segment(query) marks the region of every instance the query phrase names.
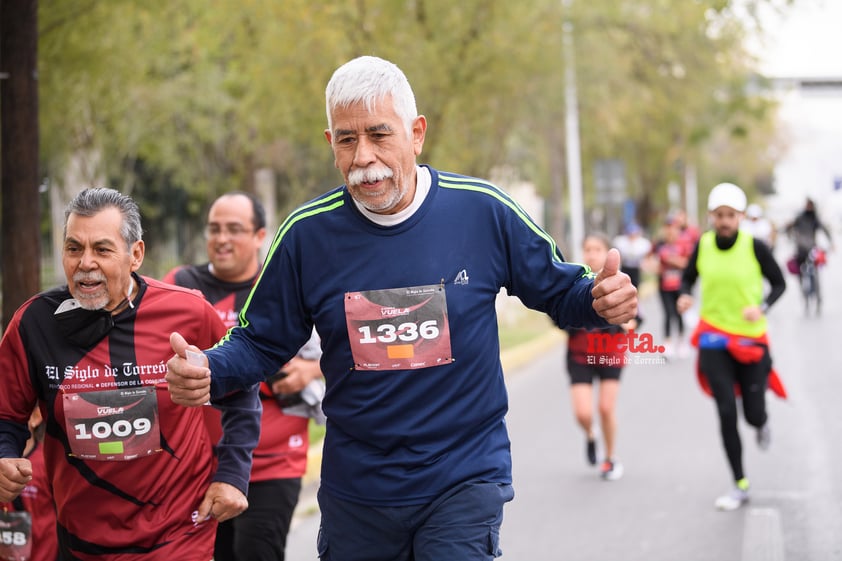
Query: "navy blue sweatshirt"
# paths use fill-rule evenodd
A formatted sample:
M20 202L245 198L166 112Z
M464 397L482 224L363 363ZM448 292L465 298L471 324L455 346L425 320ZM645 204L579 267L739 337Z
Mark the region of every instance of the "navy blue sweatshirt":
M495 300L502 287L529 307L547 313L560 328L607 326L592 308L593 274L584 266L565 262L554 241L507 194L485 181L430 169L433 183L421 207L403 223L386 227L371 222L358 211L344 185L296 209L279 228L263 269L234 329L208 354L214 396L254 383L256 375L269 376L308 340L313 323L322 337L322 367L328 388L323 406L328 419L322 467L322 487L339 497L366 505L421 505L461 482L472 480L511 483L511 456L505 421L507 395L501 366ZM358 322L351 309L362 300L384 319ZM399 368L360 356L359 350L378 346ZM446 310L436 309L434 293L444 299ZM394 293L423 295L408 300Z

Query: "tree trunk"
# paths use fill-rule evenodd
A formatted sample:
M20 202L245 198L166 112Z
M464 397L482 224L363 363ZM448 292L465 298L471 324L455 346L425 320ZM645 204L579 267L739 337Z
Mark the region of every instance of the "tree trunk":
M37 0L0 0L0 195L2 199L2 218L0 226L0 252L2 256L2 323L0 327L7 325L16 309L28 298L40 289L40 224L38 162L39 136L38 127L37 38Z

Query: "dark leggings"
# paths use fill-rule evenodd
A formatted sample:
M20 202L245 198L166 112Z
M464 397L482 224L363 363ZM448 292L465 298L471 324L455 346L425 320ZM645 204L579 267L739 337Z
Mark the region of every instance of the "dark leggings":
M766 423L767 417L765 395L771 363L770 355L767 348L762 359L756 363L747 364L736 361L726 349L699 349L699 367L707 379L717 406L722 440L735 481L740 481L744 476L742 461L742 448L738 428L738 413L734 384L739 384L742 397L743 413L748 424L758 429Z
M243 514L219 524L216 536L214 561L283 561L285 557L286 540L294 510L298 501L302 483L300 478L261 481L249 483L248 500L248 508Z
M677 310L677 301L680 295L680 291L669 291L659 290L664 311L664 336L668 338L671 336L671 325L673 321L677 322L678 332L679 337L684 334L684 328L683 319Z

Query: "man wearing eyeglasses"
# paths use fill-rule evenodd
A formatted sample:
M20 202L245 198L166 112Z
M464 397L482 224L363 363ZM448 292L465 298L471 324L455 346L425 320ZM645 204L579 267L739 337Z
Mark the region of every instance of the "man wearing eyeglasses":
M163 281L200 290L216 308L222 320L229 327L236 323L238 310L243 306L260 268L259 251L267 233L265 211L261 203L254 195L243 192L231 192L218 197L210 207L205 229L206 247L209 262L198 265L183 265L169 271Z
M270 382L261 383L263 410L260 440L254 452L249 492L249 509L238 518L220 524L217 531L214 561L283 561L287 535L294 510L297 504L307 463L308 427L307 407L300 407L300 392L307 386L306 398L320 397L316 384L310 383L322 376L318 360L322 354L316 334ZM168 273L163 280L181 286L198 289L214 307L227 327L235 326L240 309L244 306L261 267L259 252L266 235L266 217L264 207L253 194L237 191L221 195L210 207L205 232L209 263L179 266ZM215 442L220 429L217 416L208 420Z

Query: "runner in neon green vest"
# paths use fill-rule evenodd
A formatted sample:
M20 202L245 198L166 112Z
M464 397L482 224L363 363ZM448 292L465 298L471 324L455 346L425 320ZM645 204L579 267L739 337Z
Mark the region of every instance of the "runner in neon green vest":
M706 379L717 406L722 440L735 483L730 491L716 499L715 506L721 510L735 510L749 500L749 482L743 470L741 441L738 428L737 390L742 397L744 415L747 422L757 430L756 438L760 449L767 449L771 441L765 398L771 362L766 335L766 312L785 290L785 279L768 246L738 228L747 204L745 193L735 184L723 183L712 188L707 202L713 229L703 234L695 248L683 275L681 293L676 307L681 314L693 306L692 287L701 276L700 320L694 339L699 349L699 369ZM764 299L764 277L768 280L771 288Z

